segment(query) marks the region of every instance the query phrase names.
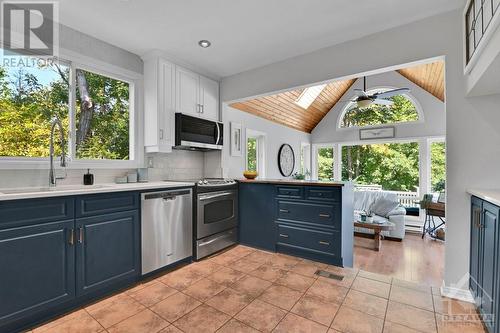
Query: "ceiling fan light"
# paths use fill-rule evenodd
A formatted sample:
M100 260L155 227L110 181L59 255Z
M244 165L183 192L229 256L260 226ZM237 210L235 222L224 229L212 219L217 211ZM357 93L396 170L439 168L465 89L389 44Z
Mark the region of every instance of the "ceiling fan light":
M364 99L362 100L358 100L357 103L357 107L360 108L365 108L370 106L373 102L371 99Z

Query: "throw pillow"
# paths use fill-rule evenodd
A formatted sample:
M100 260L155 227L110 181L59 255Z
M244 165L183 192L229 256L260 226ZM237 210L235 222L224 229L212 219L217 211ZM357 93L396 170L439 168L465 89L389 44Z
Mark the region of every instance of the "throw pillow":
M399 202L386 199L387 198L378 198L370 207L370 211L378 216L387 217L391 211L395 209L399 206Z

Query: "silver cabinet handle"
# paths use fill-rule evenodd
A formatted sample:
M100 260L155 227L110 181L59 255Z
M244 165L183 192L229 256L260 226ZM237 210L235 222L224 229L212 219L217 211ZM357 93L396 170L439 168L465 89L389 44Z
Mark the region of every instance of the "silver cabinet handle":
M81 245L84 241L84 231L83 227L80 227L79 230L79 234L78 241Z
M319 241L319 244L324 245L330 245L330 243L328 242L323 241Z
M69 238L68 242L70 246L74 245L75 237L75 233L74 229L69 229Z
M291 211L284 209L280 209L279 211L283 213L288 213Z
M321 214L320 212L319 217L328 218L330 218L330 215L328 214Z
M201 105L200 106L201 112L199 113L204 113L204 105L199 104Z
M160 129L159 132L160 140L163 140L164 135L163 130L164 129Z
M279 234L279 236L285 238L289 238L289 236L285 234Z

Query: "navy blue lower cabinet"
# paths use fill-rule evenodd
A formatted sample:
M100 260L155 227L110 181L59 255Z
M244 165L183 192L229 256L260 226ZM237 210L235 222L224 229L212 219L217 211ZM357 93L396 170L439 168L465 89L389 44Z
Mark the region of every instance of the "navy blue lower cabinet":
M479 300L481 296L480 294L481 290L479 287L480 281L480 259L480 247L481 243L480 239L481 235L481 227L480 229L483 203L480 199L473 197L471 201L471 207L470 246L470 272L469 287L474 298L474 299Z
M266 184L257 184L239 183L239 240L242 244L271 251L275 251L276 233L276 224L274 223L275 213L275 199L276 190L274 185Z
M22 318L53 307L57 305L73 299L75 295L75 247L72 232L74 228L74 219L0 230L0 333L5 325Z
M98 291L109 287L120 282L137 279L140 274L140 251L139 244L140 232L138 210L76 219L77 261L77 295L79 296Z
M472 197L471 204L471 228L470 261L470 280L469 285L471 292L475 299L478 308L483 318L484 324L490 333L498 332L497 321L500 309L498 304L500 283L499 272L499 267L500 263L499 256L499 226L500 208L497 206L476 197Z

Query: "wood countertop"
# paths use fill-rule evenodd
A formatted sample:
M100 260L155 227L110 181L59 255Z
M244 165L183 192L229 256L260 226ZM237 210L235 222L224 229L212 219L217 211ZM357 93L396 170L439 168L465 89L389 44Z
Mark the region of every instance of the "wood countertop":
M268 178L254 179L252 180L243 178L236 180L241 183L269 184L283 185L306 186L313 186L336 187L343 187L346 183L342 182L322 181L308 180L282 179L266 179Z

